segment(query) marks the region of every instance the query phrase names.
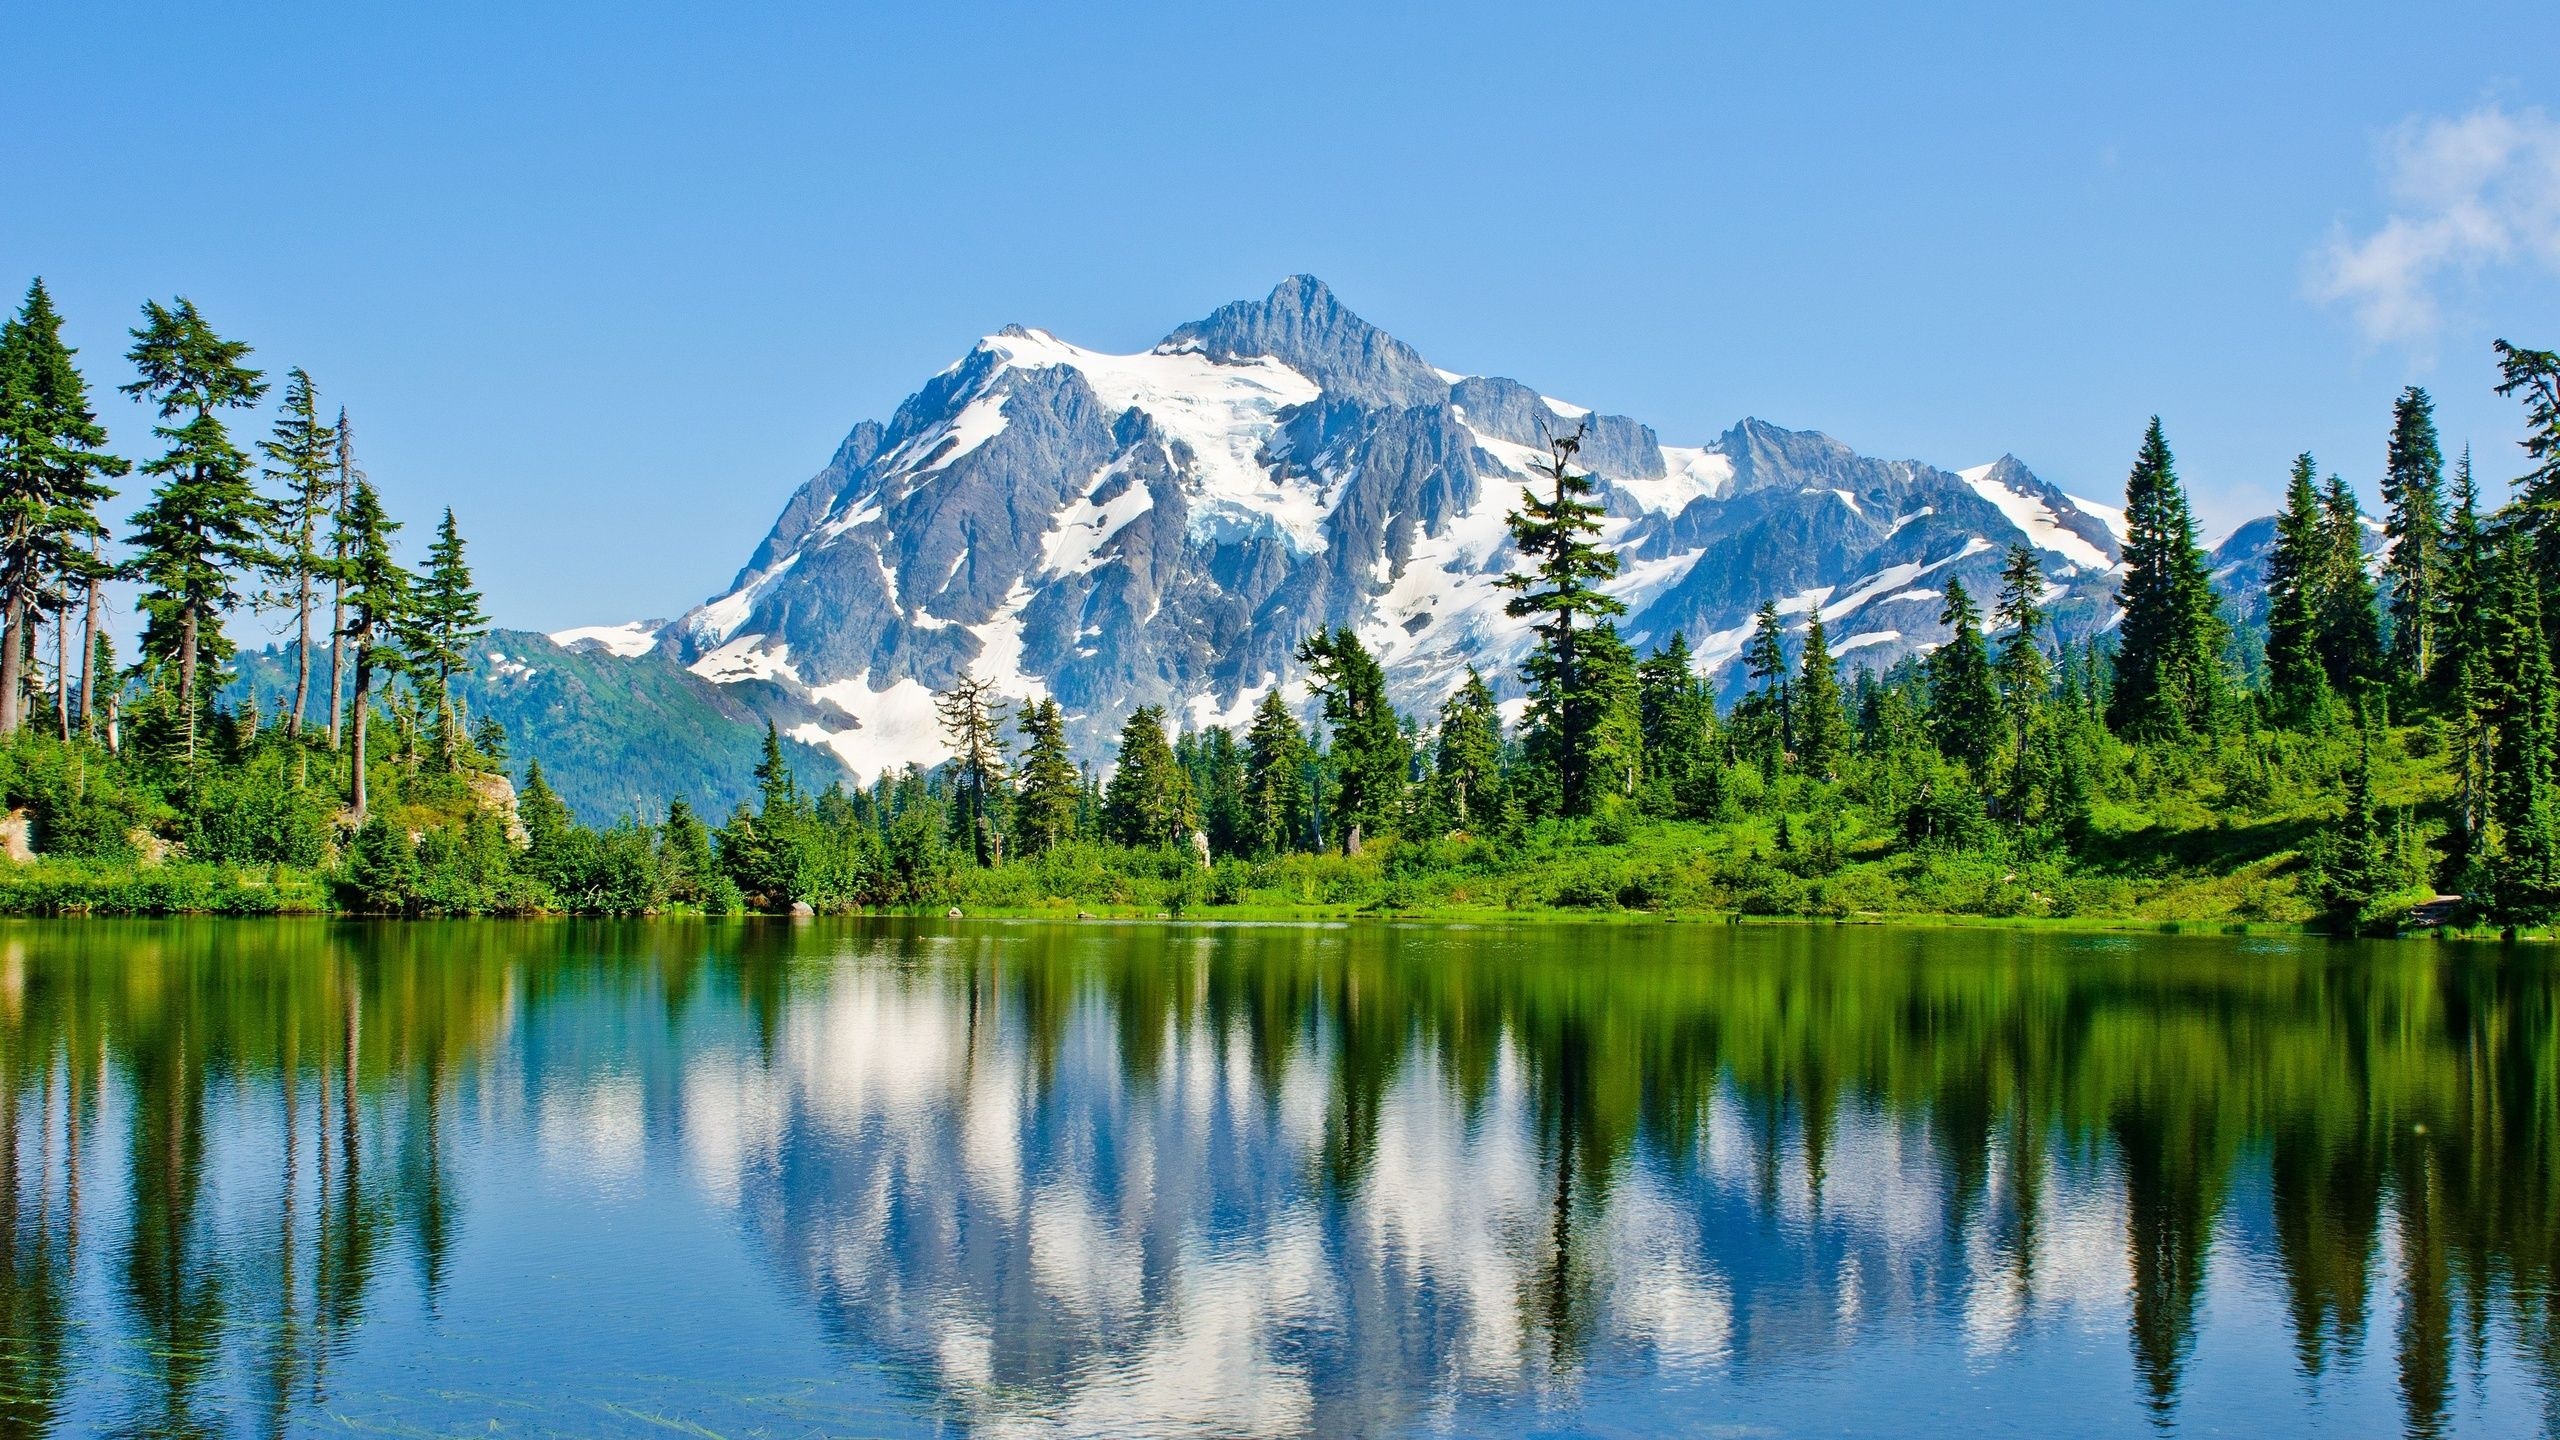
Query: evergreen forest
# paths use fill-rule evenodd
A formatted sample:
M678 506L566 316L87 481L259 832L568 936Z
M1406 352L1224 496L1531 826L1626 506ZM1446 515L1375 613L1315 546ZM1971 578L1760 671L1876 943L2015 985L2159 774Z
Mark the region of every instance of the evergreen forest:
M2546 931L2560 909L2560 354L2497 343L2498 391L2523 410L2523 463L2446 453L2427 392L2410 387L2376 423L2382 514L2307 453L2293 463L2260 598L2217 589L2161 422L2140 436L2126 482L2119 615L2098 635L2058 634L2036 553L2014 546L1995 595L1945 585L1942 645L1884 671L1840 666L1817 610L1763 606L1740 661L1748 683L1724 706L1676 632L1637 652L1603 583L1618 571L1576 434L1559 435L1508 521L1520 569L1501 582L1534 639L1516 676L1467 676L1430 714L1400 712L1379 661L1351 628L1318 629L1299 644L1305 689L1264 693L1243 730L1177 727L1159 706L1130 714L1107 766L1078 759L1060 705L967 676L937 698L949 762L817 788L770 725L750 801L705 815L684 795L600 829L580 822L535 764L515 772L505 727L470 716L459 686L489 625L455 517L395 519L361 465L353 423L300 368L274 374L184 299L142 306L122 388L157 416L146 443L112 446L41 281L0 331L0 783L9 811L0 910L15 913L835 913L878 908L1059 915L1603 913L2307 925L2353 934L2431 926ZM288 635L280 695L234 687L240 633L262 616ZM126 657L101 622L106 584L131 585L142 623Z

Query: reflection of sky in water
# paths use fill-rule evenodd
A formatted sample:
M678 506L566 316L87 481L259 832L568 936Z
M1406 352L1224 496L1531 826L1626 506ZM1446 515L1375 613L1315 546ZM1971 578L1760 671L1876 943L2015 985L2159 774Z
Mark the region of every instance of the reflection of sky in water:
M712 966L680 987L641 961L503 974L472 1043L436 1067L403 1050L388 994L352 1030L393 1052L361 1061L355 1182L325 1054L287 1097L272 1065L205 1073L190 1130L202 1156L182 1249L215 1310L200 1380L174 1401L163 1340L133 1318L138 1184L168 1148L136 1123L169 1093L113 1062L85 1120L63 1435L189 1413L212 1429L506 1433L857 1432L1336 1434L1557 1429L1613 1433L2158 1433L2157 1423L2247 1422L2261 1435L2397 1430L2404 1414L2391 1355L2411 1249L2400 1208L2383 1207L2357 1327L2310 1374L2274 1222L2265 1136L2242 1136L2208 1211L2190 1333L2167 1345L2175 1394L2159 1412L2129 1336L2144 1220L2111 1136L1984 1116L1966 1166L1949 1161L1960 1116L1844 1081L1817 1108L1694 1058L1702 1096L1674 1135L1625 1120L1682 1061L1632 1063L1611 1044L1673 1044L1640 1021L1587 1032L1524 1025L1500 1004L1450 1012L1489 1028L1464 1057L1449 1014L1360 1029L1366 973L1322 974L1257 1014L1206 994L1242 931L1185 941L1087 933L1066 956L1025 954L1018 929L827 947L809 931L762 1002ZM2448 1431L2522 1434L2545 1424L2542 1393L2488 1324L2455 1370ZM60 1066L20 1078L16 1154L52 1229L69 1200ZM1437 938L1426 959L1485 967L1470 983L1500 997L1504 939ZM307 1298L329 1266L362 1268L362 1297L331 1322ZM1296 931L1271 963L1323 962L1337 938ZM1137 977L1090 968L1104 948L1156 944ZM192 1041L221 1047L211 1016Z

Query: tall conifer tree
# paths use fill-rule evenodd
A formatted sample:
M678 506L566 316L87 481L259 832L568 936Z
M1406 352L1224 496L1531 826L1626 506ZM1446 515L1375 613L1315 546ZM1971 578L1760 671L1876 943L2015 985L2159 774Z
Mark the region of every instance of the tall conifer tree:
M1977 779L1987 778L2002 735L2001 706L1988 649L1981 630L1980 615L1960 579L1949 578L1940 619L1952 631L1950 639L1928 655L1926 666L1929 682L1929 728L1942 754L1967 766Z
M2044 705L2052 683L2052 668L2042 648L2042 635L2047 619L2043 601L2045 581L2037 554L2024 543L2013 543L2006 555L1994 616L1996 627L2006 634L1994 666L2009 725L2008 740L2013 752L2023 744L2035 714Z
M397 642L413 598L413 580L394 558L391 537L402 527L387 516L370 481L357 480L344 522L345 637L352 662L354 685L352 701L352 812L359 824L369 811L368 748L374 679L380 673L399 670L405 657Z
M345 408L341 407L335 427L336 490L329 533L329 574L331 585L331 642L329 675L328 742L333 753L340 748L344 665L346 657L346 568L349 558L348 514L356 484L366 477L356 464L351 424Z
M2287 724L2304 725L2325 711L2330 690L2322 646L2322 620L2329 606L2324 584L2330 572L2328 543L2313 457L2307 451L2295 460L2266 571L2268 606L2267 663L2270 695L2278 717Z
M2380 644L2375 589L2364 559L2365 525L2357 498L2343 480L2332 474L2322 494L2322 531L2325 548L2324 575L2321 587L2320 651L2331 686L2343 695L2360 696L2366 683L2377 678Z
M999 787L1004 779L1006 746L999 731L1003 718L1003 702L993 682L966 672L953 686L936 697L936 709L945 737L955 750L951 765L957 793L952 820L976 866L986 867L1001 863L1002 851Z
M2456 736L2456 790L2453 841L2457 862L2473 854L2486 825L2487 738L2483 719L2488 673L2485 637L2492 598L2486 591L2494 572L2489 538L2480 522L2471 456L2466 446L2455 469L2452 510L2444 543L2443 593L2445 602L2433 686L2437 703L2451 712Z
M2383 489L2387 511L2386 534L2391 548L2384 573L2390 589L2391 639L2390 668L2394 683L2410 690L2423 686L2435 667L2438 629L2444 608L2443 581L2444 555L2443 460L2431 399L2426 391L2415 386L2406 389L2395 404Z
M107 436L90 407L85 380L77 369L74 350L61 340L61 319L40 279L31 284L18 315L0 326L0 615L0 735L13 734L23 721L24 671L34 617L45 608L64 614L74 586L93 586L101 576L95 548L104 531L95 507L115 493L102 482L129 471L128 463L103 451ZM67 705L68 676L60 680Z
M2488 911L2495 921L2510 928L2547 924L2560 912L2560 797L2554 794L2553 753L2556 697L2552 662L2540 611L2541 583L2528 538L2499 546L2496 591L2487 644L2491 680L2486 700L2489 725L2488 806L2495 832L2486 867Z
M1046 853L1075 837L1082 779L1066 743L1063 713L1053 698L1023 705L1018 727L1025 741L1014 814L1017 853L1032 858Z
M1334 832L1344 853L1358 853L1363 843L1393 830L1401 816L1411 755L1397 716L1388 699L1384 671L1352 629L1345 627L1312 636L1299 647L1298 659L1310 667L1312 688L1322 701L1325 721L1332 731L1332 816Z
M1791 682L1784 641L1784 624L1774 600L1764 601L1755 616L1754 630L1742 654L1746 675L1774 719L1781 750L1793 749Z
M1647 788L1659 812L1684 814L1715 785L1718 738L1713 697L1695 670L1694 657L1682 633L1675 630L1669 640L1641 665L1639 676L1639 715L1643 738L1643 764Z
M414 601L403 639L410 652L411 672L430 686L441 761L448 769L454 764L462 735L463 718L453 693L453 678L467 666L470 647L486 633L489 620L473 578L452 510L445 508L415 587Z
M1141 849L1186 845L1196 820L1186 779L1165 736L1166 712L1159 706L1143 706L1134 711L1123 728L1116 766L1104 792L1105 826L1110 838L1117 844Z
M1834 660L1829 648L1819 608L1811 614L1794 691L1794 724L1798 765L1805 774L1828 781L1848 757L1849 731Z
M1433 780L1437 788L1440 811L1452 830L1480 832L1499 824L1502 810L1500 717L1491 690L1471 664L1464 682L1444 702L1440 712Z
M281 408L270 438L260 444L264 474L276 490L270 513L269 548L278 565L278 587L270 603L292 610L296 621L296 677L287 720L287 735L300 736L305 718L311 677L317 585L330 560L321 547L327 535L322 522L334 511L336 430L319 417L316 392L308 373L297 366L288 372Z
M2172 738L2205 729L2213 722L2219 701L2222 628L2204 557L2195 540L2193 519L2157 416L2150 423L2128 481L2120 604L2123 610L2111 703L2113 722L2125 733L2144 739Z
M1309 845L1312 828L1312 799L1308 782L1309 746L1302 728L1275 686L1258 702L1246 738L1246 842L1257 856L1297 851Z
M148 301L129 356L140 377L122 390L152 400L163 423L154 430L169 448L141 469L160 480L145 508L132 517L134 556L127 569L144 587L141 604L147 618L142 644L146 659L176 663L188 760L196 754L198 668L205 657L218 661L230 651L220 624L222 613L240 601L240 578L271 563L262 541L267 506L249 482L249 458L232 441L217 411L254 405L268 389L259 372L243 364L250 347L218 337L189 300L180 297L171 307ZM190 415L182 425L164 423Z
M1615 715L1585 661L1586 631L1626 611L1623 603L1596 587L1618 571L1618 557L1595 544L1604 507L1586 498L1594 491L1592 477L1575 466L1583 431L1550 439L1550 459L1539 467L1551 486L1546 498L1524 488L1521 508L1507 517L1514 545L1534 569L1503 575L1496 584L1520 592L1508 602L1507 612L1514 617L1536 616L1538 641L1523 670L1530 700L1527 744L1532 760L1551 777L1557 809L1567 816L1589 814L1602 787L1593 774Z

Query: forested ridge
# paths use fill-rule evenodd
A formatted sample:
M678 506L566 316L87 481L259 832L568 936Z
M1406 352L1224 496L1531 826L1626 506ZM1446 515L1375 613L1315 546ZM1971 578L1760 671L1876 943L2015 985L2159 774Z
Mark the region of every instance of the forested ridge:
M2373 562L2357 492L2306 454L2294 464L2265 580L2263 636L2217 591L2160 421L2142 435L2127 483L2119 619L2094 639L2057 635L2037 554L2015 545L1994 595L1945 586L1946 643L1886 670L1840 670L1818 610L1764 605L1743 656L1747 691L1722 708L1676 632L1637 654L1602 583L1617 570L1575 433L1553 436L1542 477L1511 514L1510 613L1532 626L1516 720L1473 670L1432 715L1400 714L1378 661L1351 628L1305 636L1306 708L1270 690L1242 729L1174 729L1156 706L1129 716L1109 767L1078 762L1058 703L968 677L938 698L952 760L854 786L805 784L780 731L769 728L752 799L718 817L680 797L601 829L581 824L535 765L507 801L509 736L467 713L459 684L489 626L450 510L413 570L357 453L353 424L299 368L274 380L185 300L146 303L126 359L159 421L138 464L113 450L41 281L0 337L0 782L37 855L0 871L0 909L27 912L344 910L411 914L971 908L1056 913L1467 913L1535 910L2314 922L2339 930L2391 930L2416 919L2531 931L2559 917L2560 355L2497 343L2501 385L2528 423L2521 475L2445 451L2426 392L2409 388L2381 424L2384 552ZM225 696L238 625L257 612L286 619L290 683ZM137 585L144 627L128 664L99 623L102 583ZM266 437L235 439L230 420L273 397Z

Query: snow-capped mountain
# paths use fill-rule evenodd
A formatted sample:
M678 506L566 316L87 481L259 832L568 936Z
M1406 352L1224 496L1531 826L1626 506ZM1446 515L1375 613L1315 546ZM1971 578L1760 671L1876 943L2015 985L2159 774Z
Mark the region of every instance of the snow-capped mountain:
M1353 625L1386 665L1400 705L1426 718L1472 664L1509 696L1530 633L1493 582L1517 562L1505 526L1549 434L1584 427L1580 461L1599 477L1629 639L1641 650L1684 630L1704 671L1727 687L1756 607L1773 597L1799 631L1817 608L1846 662L1884 665L1935 642L1945 581L1959 575L1987 607L2005 548L2022 539L2042 556L2061 627L2074 634L2108 623L2121 515L2043 482L2012 457L1962 470L1864 457L1826 436L1747 420L1702 445L1665 444L1646 424L1556 400L1514 380L1448 373L1346 309L1320 281L1299 275L1258 301L1232 303L1137 355L1111 355L1017 326L987 337L880 423L863 421L790 501L729 590L664 626L597 627L553 637L566 647L665 654L711 682L789 696L794 737L830 748L858 773L943 757L930 696L971 669L1018 697L1055 696L1083 749L1098 754L1133 707L1162 703L1188 724L1239 723L1272 685L1303 696L1294 648L1319 626Z

